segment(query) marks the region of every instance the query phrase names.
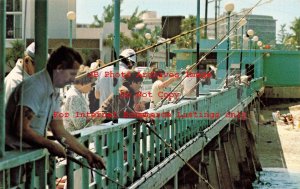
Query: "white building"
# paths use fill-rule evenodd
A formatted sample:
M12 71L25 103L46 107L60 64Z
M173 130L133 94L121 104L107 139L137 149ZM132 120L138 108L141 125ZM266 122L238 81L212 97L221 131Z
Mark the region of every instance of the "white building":
M10 41L17 39L21 40L34 39L34 32L35 10L35 0L26 0L28 1L20 0L7 0L7 20L6 18L7 26L7 32L6 36L7 40L6 47L10 47ZM66 15L68 11L72 11L76 12L76 0L52 0L48 2L48 39L65 39L69 38L69 22L67 19ZM75 28L76 24L73 24L73 36L75 39L76 35ZM76 23L76 19L74 22Z
M159 17L157 16L157 12L155 11L146 11L143 15L142 13L141 19L142 19L144 24L146 25L148 29L153 30L156 28L154 27L161 27L161 17Z

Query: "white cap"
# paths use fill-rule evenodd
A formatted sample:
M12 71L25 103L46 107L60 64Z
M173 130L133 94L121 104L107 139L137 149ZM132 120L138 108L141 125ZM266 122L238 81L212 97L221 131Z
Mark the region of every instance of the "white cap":
M120 57L128 58L130 60L135 63L136 63L136 52L132 49L126 49L122 51L120 55Z
M91 63L90 69L92 70L98 68L99 66L97 62L92 62L94 63Z
M30 56L33 60L35 56L35 44L33 41L26 49L24 53L24 54Z
M212 69L210 70L213 70L215 73L217 70L217 68L215 66L211 65L208 67Z
M30 56L33 60L35 57L35 42L32 42L26 49L24 53L24 54ZM49 56L51 55L47 54L47 58L51 57Z

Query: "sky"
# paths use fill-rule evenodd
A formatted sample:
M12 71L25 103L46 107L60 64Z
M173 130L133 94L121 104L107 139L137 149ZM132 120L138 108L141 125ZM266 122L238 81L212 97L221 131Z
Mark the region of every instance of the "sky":
M182 16L196 15L196 8L197 0L123 0L121 7L121 15L131 15L137 6L141 10L156 11L159 16L184 15ZM253 14L274 16L272 17L277 20L276 28L277 32L282 24L287 24L286 30L287 28L290 33L291 31L289 30L291 23L296 17L300 17L300 0L271 0L271 2L257 7L253 10ZM107 4L112 4L112 0L77 0L77 23L82 23L89 24L93 22L93 15L98 15L101 19L103 11L103 7L109 5ZM231 2L235 4L235 9L234 11L238 12L244 8L249 8L255 5L259 0L221 0L220 10L221 14L224 10L224 6L227 2ZM209 3L208 10L208 17L214 17L214 2ZM200 0L200 11L201 17L204 17L205 7L205 0ZM267 2L269 0L263 0L263 2Z

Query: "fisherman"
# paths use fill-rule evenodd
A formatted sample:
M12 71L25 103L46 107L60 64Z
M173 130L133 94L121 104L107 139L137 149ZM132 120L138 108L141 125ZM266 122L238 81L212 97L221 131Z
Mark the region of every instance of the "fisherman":
M216 72L217 68L212 65L210 65L208 69L208 73L209 73L211 79L216 79Z
M248 86L249 85L251 80L252 80L252 76L250 75L243 75L241 76L240 77L240 83L243 84L247 85Z
M115 78L114 80L114 76L112 76L106 73L113 73L114 66L112 65L98 71L98 78L96 82L95 91L95 96L98 100L99 98L99 104L101 108L102 103L108 98L113 91L113 88L115 84L114 81L119 78ZM119 69L120 75L124 74L125 73L129 70L131 70L136 63L136 52L132 49L126 49L121 52L119 58L124 58L120 61L119 65Z
M181 84L182 88L182 95L187 98L189 98L196 97L196 89L197 87L196 82L197 84L196 79L196 77L186 77L189 70L190 70L190 67L189 64L186 68L185 74L182 76L185 77L182 82ZM195 65L193 71L195 71L196 66Z
M124 76L124 80L122 85L119 89L119 95L117 96L113 95L113 93L105 100L100 108L97 112L113 113L112 118L108 118L105 120L110 120L115 118L118 117L124 117L124 112L135 112L134 108L134 104L136 104L135 99L135 94L138 93L141 87L143 80L143 79L142 75L138 72L131 70L129 70ZM118 103L117 105L117 101L119 101Z
M152 96L151 99L150 104L150 108L153 108L163 99L161 95L160 97L159 94L163 94L164 93L164 89L174 82L174 81L178 79L176 77L172 77L166 80L164 80L164 77L165 71L161 69L156 69L156 68L151 72L153 73L151 77L153 83L151 91Z
M48 61L46 68L25 80L14 90L8 101L6 111L6 150L11 150L39 148L47 148L50 153L56 156L62 157L66 157L65 149L57 143L46 138L46 134L49 125L54 137L60 141L64 138L64 144L68 145L68 148L78 154L86 158L90 166L96 168L105 168L103 160L97 155L90 151L82 145L63 127L63 123L61 119L53 119L53 112L60 112L59 94L55 88L61 88L74 81L78 70L83 61L79 53L72 49L64 46L61 46L52 53ZM15 170L11 170L11 181L17 184L19 183L22 175L18 174L20 172L17 167ZM20 144L20 139L22 140Z
M11 94L18 85L24 80L35 73L35 64L34 60L35 56L35 44L33 41L26 49L24 53L24 57L17 60L17 62L14 67L9 74L5 77L4 81L5 85L5 107Z

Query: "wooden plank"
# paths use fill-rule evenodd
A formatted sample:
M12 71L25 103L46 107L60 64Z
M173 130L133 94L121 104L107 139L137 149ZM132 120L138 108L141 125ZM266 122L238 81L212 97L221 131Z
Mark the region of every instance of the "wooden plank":
M225 152L224 150L217 150L215 151L216 161L216 165L218 172L218 176L220 185L224 188L228 189L232 189L233 188L231 179L231 175L229 169Z
M233 146L231 140L227 141L229 142L224 142L224 150L226 155L227 163L228 161L228 166L233 183L237 183L240 179L240 174L238 166L238 161L236 160L235 153L233 149Z
M209 154L209 164L207 165L208 179L210 184L216 189L220 189L220 186L218 180L219 180L217 170L216 164L216 160L215 151L211 151L210 149Z

